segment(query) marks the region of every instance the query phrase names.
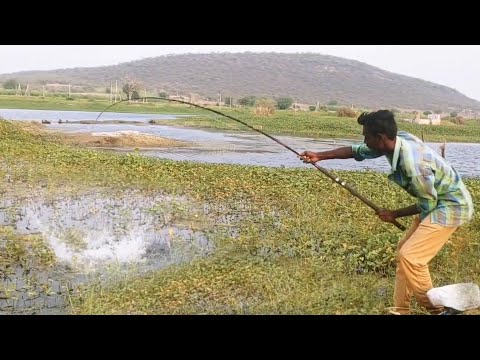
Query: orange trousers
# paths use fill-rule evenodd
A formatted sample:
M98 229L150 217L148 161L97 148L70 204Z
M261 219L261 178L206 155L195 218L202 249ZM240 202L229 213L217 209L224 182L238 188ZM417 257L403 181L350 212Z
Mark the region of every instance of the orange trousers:
M394 295L395 310L401 314L408 314L410 310L410 301L413 294L419 304L432 314L440 313L443 309L438 307L434 307L430 302L426 294L429 290L433 288L431 278L428 267L428 263L442 248L450 237L458 227L447 227L440 225L431 223L429 215L420 223L420 218L417 214L413 220L412 225L405 235L399 242L397 248L397 264Z

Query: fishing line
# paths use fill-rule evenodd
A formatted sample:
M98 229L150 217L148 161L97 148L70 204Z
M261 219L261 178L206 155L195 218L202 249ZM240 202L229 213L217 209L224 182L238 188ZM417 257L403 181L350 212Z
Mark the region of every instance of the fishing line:
M247 127L252 130L260 133L292 152L298 157L300 157L300 153L295 150L274 137L232 116L223 113L217 110L209 108L189 102L181 100L164 98L165 97L144 97L136 99L138 100L154 99L180 103L203 109L228 118L237 122ZM381 210L381 208L355 190L339 177L337 177L315 163L310 165L312 165L325 175L348 191L372 209L377 213ZM95 121L97 121L103 113L112 107L123 102L130 101L132 100L126 99L114 103L110 105L98 115ZM396 220L391 223L404 232L406 228Z

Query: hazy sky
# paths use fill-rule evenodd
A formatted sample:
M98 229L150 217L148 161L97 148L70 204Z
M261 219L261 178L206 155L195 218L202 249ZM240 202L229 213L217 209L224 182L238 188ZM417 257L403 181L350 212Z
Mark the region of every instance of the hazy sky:
M263 51L288 52L311 52L332 55L357 60L393 72L423 79L451 87L470 97L480 101L480 45L293 45L27 45L0 45L0 73L8 73L27 70L45 70L76 67L87 67L118 64L118 63L169 54L190 53Z

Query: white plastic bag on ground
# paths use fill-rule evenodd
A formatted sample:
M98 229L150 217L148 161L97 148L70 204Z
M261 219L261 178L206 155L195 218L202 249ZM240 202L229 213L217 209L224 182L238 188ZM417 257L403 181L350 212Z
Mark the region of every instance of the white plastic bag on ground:
M480 289L478 285L471 283L461 283L457 284L448 285L441 287L433 288L427 292L427 295L433 305L446 307L461 311L471 310L480 307Z

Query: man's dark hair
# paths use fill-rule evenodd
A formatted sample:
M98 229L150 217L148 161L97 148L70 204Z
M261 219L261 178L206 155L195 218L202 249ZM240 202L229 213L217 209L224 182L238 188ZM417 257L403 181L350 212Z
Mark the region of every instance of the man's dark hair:
M398 128L394 118L394 114L388 110L381 110L374 112L364 112L358 117L357 122L365 127L366 131L373 135L378 134L385 134L388 138L392 140L396 137Z

